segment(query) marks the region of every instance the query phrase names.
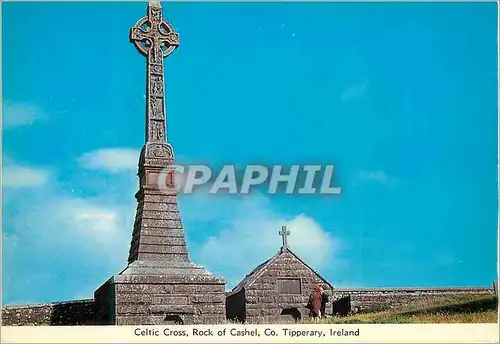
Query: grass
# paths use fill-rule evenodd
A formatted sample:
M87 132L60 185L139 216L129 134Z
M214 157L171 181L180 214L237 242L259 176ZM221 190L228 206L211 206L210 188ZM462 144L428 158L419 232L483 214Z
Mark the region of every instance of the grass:
M423 302L409 306L387 310L358 313L358 314L342 317L331 317L319 320L317 323L371 324L424 323L498 323L498 300L497 296L493 296L465 295L439 301L433 301Z

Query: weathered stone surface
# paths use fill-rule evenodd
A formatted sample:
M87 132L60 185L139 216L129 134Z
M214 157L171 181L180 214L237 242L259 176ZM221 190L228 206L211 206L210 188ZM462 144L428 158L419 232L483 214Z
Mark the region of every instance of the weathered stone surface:
M72 325L91 325L95 324L95 303L92 298L87 300L82 300L34 305L20 306L7 306L2 309L2 326L20 326L49 325L57 326Z
M272 295L271 296L267 295L266 296L262 296L258 298L258 303L276 303L276 296Z
M398 307L427 301L443 299L459 295L467 294L476 295L487 295L493 293L493 288L483 287L445 287L443 288L375 288L357 289L343 288L335 289L333 293L334 304L333 308L338 301L342 303L342 307L338 307L338 312L344 314L361 311L369 309L384 309Z
M184 323L187 324L193 325L200 324L223 324L227 321L224 315L218 315L204 314L202 315L185 315L184 318Z
M189 261L189 258L187 254L168 254L156 253L142 252L138 252L137 257L138 255L138 259L147 261L148 260L155 260L159 259L168 260Z
M115 284L127 283L128 284L167 284L174 285L174 292L179 292L183 288L195 288L197 293L209 290L208 285L215 285L219 291L223 292L224 284L224 279L210 275L176 275L172 274L160 275L131 275L121 274L114 276Z
M132 276L136 275L151 276L156 276L161 279L165 280L165 277L181 276L192 275L200 275L211 276L210 273L205 270L201 269L197 269L180 267L172 267L168 268L158 267L150 267L146 268L138 267L133 267L126 270L122 275L128 275ZM156 281L150 278L149 278L150 281ZM183 263L182 261L178 263Z
M163 245L174 246L184 246L186 245L185 240L183 237L162 237L158 236L142 235L139 240L140 240L140 243L145 244Z
M119 293L116 298L116 303L125 305L132 304L144 304L167 305L171 304L180 305L188 305L188 297L186 296L175 295L175 296L160 295L150 294L123 294Z
M257 316L272 316L270 315L279 316L278 309L274 308L257 308L255 309L250 309L247 311L247 315L250 317Z
M116 284L116 290L117 294L121 294L128 295L132 293L149 294L169 294L174 292L174 285L160 284Z
M258 286L259 287L254 289L257 291L257 292L266 290L267 291L274 291L276 290L276 286L275 284L267 283L259 283Z
M165 324L165 315L135 315L125 316L121 315L116 317L116 325L120 325L124 326L129 325L161 325Z
M190 295L190 303L194 304L197 303L210 303L215 304L220 303L224 303L225 299L225 296L220 294L221 293L218 293L214 294L194 295Z
M179 211L157 211L143 210L137 213L141 215L143 219L161 219L176 220L180 221L181 220Z
M225 314L225 305L223 304L208 304L204 303L206 304L200 304L196 306L197 314L210 314L214 315L221 314Z
M142 204L153 203L158 203L167 204L171 203L176 205L174 206L177 206L177 196L175 195L159 194L145 194L142 199L143 203L139 203L139 206L142 206Z
M130 324L134 321L139 321L134 324L166 324L166 317L172 315L207 315L223 317L225 313L225 303L220 302L224 297L224 280L210 275L176 275L172 274L162 275L132 275L120 274L113 277L115 293L114 298L116 302L116 315L113 323ZM164 269L168 266L177 264L172 262L157 263L153 262L135 263L131 266L132 271L151 268L152 266L159 265L159 269ZM183 262L180 266L202 269L194 264ZM193 290L203 295L193 295ZM119 321L121 316L127 316ZM212 300L207 296L212 295ZM129 317L133 315L137 317Z
M176 284L178 285L174 285L174 291L177 293L188 293L192 294L205 292L206 293L219 293L224 292L224 286L223 284L203 285L196 285Z
M143 205L137 208L142 209L144 210L142 211L158 211L177 212L178 210L178 206L175 199L171 199L171 202L165 203L164 202L160 203L146 202L142 204Z
M306 295L278 295L276 299L276 302L281 303L307 303L307 299L308 300Z
M169 228L170 229L162 228L144 228L141 233L145 236L167 237L171 237L173 238L175 237L184 239L185 236L184 231L182 228L175 228L177 229Z
M282 248L279 253L268 261L265 265L258 268L258 272L252 271L249 276L255 275L255 279L249 278L240 290L238 285L226 298L226 307L229 318L252 323L254 318L269 317L270 321L276 322L282 311L295 310L302 316L307 316L308 312L305 308L307 300L315 285L321 284L327 293L331 295L332 289L317 273L304 263L288 249ZM331 314L331 301L326 306L327 314Z
M181 246L176 246L172 245L169 243L168 245L162 244L141 244L139 248L139 253L150 253L171 254L187 254L187 248L185 245Z
M245 302L248 304L257 304L259 298L255 296L248 296L245 298Z
M178 314L196 314L197 312L197 308L191 305L153 305L149 307L147 311L154 314L169 314L173 313Z
M171 220L151 219L143 219L141 223L143 224L141 225L145 227L164 228L169 228L174 229L174 228L178 229L183 228L181 221L177 220Z

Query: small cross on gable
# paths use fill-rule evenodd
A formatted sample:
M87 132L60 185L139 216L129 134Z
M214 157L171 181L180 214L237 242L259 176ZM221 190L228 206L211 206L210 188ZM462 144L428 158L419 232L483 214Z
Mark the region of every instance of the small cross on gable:
M288 248L288 238L286 238L290 235L290 231L287 230L286 226L282 226L281 229L281 231L279 233L280 236L282 236L282 248Z

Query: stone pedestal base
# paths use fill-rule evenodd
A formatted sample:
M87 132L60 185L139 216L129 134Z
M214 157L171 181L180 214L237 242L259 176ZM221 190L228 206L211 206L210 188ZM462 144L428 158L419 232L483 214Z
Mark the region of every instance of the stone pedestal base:
M178 324L207 324L222 323L225 319L225 279L214 276L200 266L190 262L179 262L135 261L119 274L114 276L104 283L95 293L97 323L103 325L155 325Z

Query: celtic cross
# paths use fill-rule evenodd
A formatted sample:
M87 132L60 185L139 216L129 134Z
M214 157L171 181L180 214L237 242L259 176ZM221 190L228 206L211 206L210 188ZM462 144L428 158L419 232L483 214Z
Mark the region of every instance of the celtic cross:
M146 93L147 109L146 134L146 142L157 142L162 143L166 142L166 126L165 105L164 76L163 59L172 53L179 45L179 36L174 30L172 26L162 18L162 9L159 2L150 1L148 7L147 16L140 19L130 31L130 40L135 45L139 52L147 57L147 89Z
M290 231L287 230L286 226L282 226L281 231L279 233L280 236L282 236L282 247L284 248L288 248L288 242L287 238L289 234L290 236Z

